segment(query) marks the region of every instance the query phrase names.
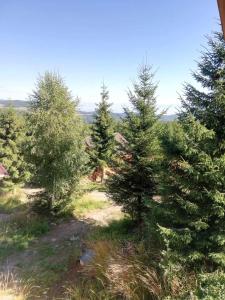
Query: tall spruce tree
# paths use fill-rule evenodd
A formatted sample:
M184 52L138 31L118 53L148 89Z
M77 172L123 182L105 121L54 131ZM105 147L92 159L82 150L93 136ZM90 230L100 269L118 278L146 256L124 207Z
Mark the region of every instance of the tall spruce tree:
M107 184L109 196L117 203L123 206L123 210L131 215L132 218L140 224L142 223L144 216L148 211L149 203L152 199L156 191L157 173L156 171L158 159L160 154L159 133L160 126L158 120L159 118L156 113L156 98L155 94L157 86L154 82L154 75L151 68L147 65L142 67L138 75L138 82L134 84L134 90L127 92L133 109L124 109L125 116L123 120L125 138L127 142L123 145L123 159L117 169L117 173L109 179Z
M25 124L24 119L22 115L17 113L13 108L9 108L0 110L0 163L5 167L9 174L9 177L4 180L3 184L5 188L9 188L16 184L23 183L27 180L29 176L29 172L27 170L27 165L24 159L23 146L24 141L25 143Z
M213 129L215 131L218 145L224 152L225 146L224 142L225 140L225 113L224 115L225 107L225 42L222 33L215 33L213 36L208 38L208 46L207 50L203 52L200 62L198 64L198 71L193 72L193 76L196 81L202 88L197 88L190 84L186 84L184 94L182 98L183 111L183 115L192 114L203 124L209 129Z
M225 188L225 154L215 158L215 133L202 125L192 117L187 117L181 122L175 125L171 133L167 135L167 155L169 159L166 168L163 178L164 188L164 194L160 205L159 215L157 220L160 225L160 231L166 243L167 248L166 257L170 263L186 263L196 267L207 265L213 266L218 264L225 267L225 200L224 192Z
M70 198L71 194L75 191L78 185L80 178L84 174L87 161L84 145L85 132L85 128L84 124L76 112L76 104L73 100L71 94L60 76L54 73L46 72L45 75L38 80L36 89L31 96L31 111L29 115L29 122L31 131L30 146L30 161L35 165L36 179L40 187L44 188L44 192L40 197L41 203L47 211L55 212L61 209Z
M109 97L109 93L104 83L103 84L101 94L101 100L97 107L92 127L91 136L93 147L90 153L91 164L94 169L100 169L102 173L102 181L104 176L104 167L111 164L114 148L114 134L113 121L110 110L111 104L108 103Z
M215 40L209 39L209 50L203 55L203 59L199 65L199 71L193 75L198 82L202 83L204 90L200 92L190 85L186 86L182 112L178 124L167 137L165 145L168 160L163 178L164 184L164 195L162 199L161 208L158 221L160 225L160 231L166 243L167 248L166 255L170 262L185 262L193 266L208 266L212 268L218 265L225 267L225 169L225 155L224 151L225 139L224 133L225 99L224 95L225 63L225 44L220 34L216 34Z

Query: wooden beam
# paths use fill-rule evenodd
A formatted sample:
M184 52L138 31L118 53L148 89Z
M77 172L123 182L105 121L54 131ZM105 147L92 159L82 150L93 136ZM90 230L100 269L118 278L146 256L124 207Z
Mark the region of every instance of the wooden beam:
M219 9L221 22L224 35L224 39L225 37L225 0L217 0Z

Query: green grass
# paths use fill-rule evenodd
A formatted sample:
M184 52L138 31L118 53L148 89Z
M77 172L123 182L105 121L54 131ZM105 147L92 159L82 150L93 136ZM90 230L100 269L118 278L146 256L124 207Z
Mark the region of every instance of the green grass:
M75 199L72 204L73 209L75 217L76 216L80 216L84 215L84 214L97 209L101 209L105 208L109 206L109 201L107 200L101 199L97 199L87 194L78 199Z
M76 242L70 242L66 240L60 242L57 246L57 248L55 244L51 244L47 242L38 244L35 248L36 253L32 260L32 263L26 263L26 261L22 262L18 267L17 273L18 272L23 281L31 281L33 286L38 286L39 288L35 296L39 299L45 299L46 295L46 291L52 287L54 291L54 286L58 284L59 281L61 285L67 284L64 282L64 278L71 267L74 266L76 261L81 254L80 245Z
M105 184L103 183L99 183L91 181L88 179L84 178L81 183L80 186L80 187L84 194L85 193L93 191L98 191L105 192L106 190Z
M39 247L39 251L38 252L40 256L41 259L43 259L53 256L56 252L56 248L51 245L45 244L47 245L43 244L45 245L41 245L41 247Z
M111 222L106 226L101 226L97 227L93 230L89 236L89 240L94 241L103 240L118 241L118 242L131 240L134 238L133 229L133 225L131 219L127 217L125 217L120 220L116 220Z
M25 195L21 190L17 189L13 192L4 193L0 194L0 213L12 213L15 211L19 211L24 210L27 204L27 200Z
M46 219L41 218L36 216L32 216L21 214L16 216L11 220L7 222L1 222L0 227L0 261L7 258L8 256L17 251L25 250L33 240L38 237L46 233L49 229L49 225Z
M3 213L10 213L12 212L21 205L21 201L16 197L11 197L7 198L1 197L0 200L0 212Z
M89 191L93 191L106 192L106 187L104 183L89 182L88 187L87 185L87 190Z
M21 212L17 213L18 208L20 211L21 201L8 200L2 204L2 208L6 211L13 212L10 221L6 222L0 224L0 263L12 254L28 249L31 254L28 260L20 261L17 265L17 272L20 278L25 282L31 282L32 286L39 287L35 293L43 300L46 296L46 292L49 288L54 290L54 286L58 284L67 286L67 277L70 272L74 272L74 268L77 260L81 254L81 245L83 241L74 241L70 239L62 240L56 242L41 240L37 243L31 243L49 231L49 224L48 220L42 217L29 213L27 206L22 206ZM122 240L126 240L130 238L130 221L126 219L113 222L108 226L102 227L93 225L91 237L84 242L113 239L117 241ZM93 193L87 193L79 198L73 200L72 205L73 214L76 216L82 216L96 210L106 208L112 204L109 201ZM92 299L108 299L107 291L101 289L96 289L99 293ZM94 184L88 182L86 188L89 192L97 189ZM76 291L74 291L74 299L78 299L76 295ZM88 280L88 287L92 288ZM82 291L79 288L78 294ZM94 285L99 283L94 281ZM80 277L79 273L75 276Z

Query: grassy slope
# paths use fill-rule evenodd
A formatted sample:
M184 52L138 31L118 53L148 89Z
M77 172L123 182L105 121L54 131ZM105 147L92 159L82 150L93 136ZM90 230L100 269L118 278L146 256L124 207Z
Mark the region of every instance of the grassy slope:
M31 300L39 296L44 298L49 289L57 289L56 286L63 285L66 278L70 271L75 265L78 258L81 254L82 245L87 242L80 236L69 236L59 240L51 237L51 233L54 228L58 228L61 224L67 224L70 229L70 222L77 222L76 217L84 217L86 213L106 208L111 205L108 200L95 198L87 193L96 188L96 185L85 184L84 193L81 197L74 199L71 206L74 216L74 221L70 219L56 221L60 224L52 224L46 219L29 213L28 207L23 201L21 202L19 197L14 196L14 198L4 196L1 200L0 213L9 213L11 217L7 222L1 222L0 231L0 261L10 260L17 256L22 258L16 266L17 270L17 276L19 276L19 281L28 283L32 286L36 286L38 288L32 289ZM92 224L90 228L91 232L97 232L99 227ZM44 238L49 235L49 240ZM24 254L26 256L19 256Z
M18 294L18 299L14 296L5 299L16 300L34 299L96 300L119 299L146 300L164 299L171 300L180 299L210 299L223 300L225 290L224 279L224 273L208 274L203 274L199 276L193 272L188 273L181 268L178 273L169 274L165 277L159 267L161 248L151 239L140 240L138 232L127 217L120 214L121 219L117 219L104 226L93 222L86 224L85 215L91 216L92 212L107 210L111 204L108 200L103 197L97 198L93 197L99 193L89 193L96 189L96 185L84 184L85 193L73 201L71 207L74 215L72 219L61 220L56 224L52 224L47 220L28 213L27 206L20 202L17 198L11 199L4 198L0 207L0 213L5 212L11 213L12 218L9 222L1 223L0 230L0 260L11 259L14 252L13 257L25 253L17 264L17 278L0 277L0 297ZM83 247L87 249L92 248L96 254L89 265L81 268L76 262L82 253ZM78 224L83 228L82 221L87 225L89 234L79 234L71 234ZM52 234L61 228L61 239ZM192 290L197 296L190 296ZM77 219L81 217L82 222Z
M219 271L209 274L205 273L197 274L193 271L188 271L177 265L177 271L163 273L160 267L160 254L162 250L148 235L143 241L139 237L139 233L132 225L131 221L120 213L119 218L106 225L102 226L93 222L87 225L84 221L78 221L76 217L84 219L86 215L90 216L98 211L107 210L111 205L105 197L95 198L98 193L89 193L96 189L96 185L85 182L83 188L84 194L73 201L71 206L73 214L73 219L62 220L57 224L51 224L48 220L29 213L28 206L24 201L20 202L21 196L11 195L5 196L0 199L0 213L9 213L10 219L6 222L0 222L0 263L8 257L10 264L17 256L17 277L7 273L0 275L0 299L19 300L36 299L95 300L128 299L137 300L142 299L153 300L157 299L176 300L198 299L207 300L223 300L225 292L225 275L223 271ZM76 263L84 248L94 250L95 254L94 258L89 265L82 268ZM73 234L78 224L82 228L84 222L88 227L89 234L81 234L79 227L78 234ZM57 238L52 232L61 232L61 238Z
M159 246L150 240L147 246L139 239L139 235L128 218L123 217L119 220L115 220L104 226L89 224L89 235L71 235L71 227L84 222L73 219L62 220L57 224L50 224L47 220L28 213L27 207L17 199L11 200L4 198L2 202L0 212L9 212L13 218L6 222L2 222L0 228L0 257L2 261L9 257L9 262L17 257L17 277L6 274L0 275L0 298L13 300L42 299L89 300L130 299L134 300L145 299L149 300L162 299L173 300L177 299L182 300L186 299L223 300L225 290L224 279L224 273L204 274L199 277L194 272L185 273L181 268L177 274L168 274L168 277L163 276L159 268L160 250ZM84 194L73 201L72 210L75 215L84 218L86 214L107 209L110 204L106 199L93 198L94 194ZM83 245L94 250L95 255L90 264L82 268L75 263L82 252ZM61 228L66 231L61 231L61 238L51 234ZM85 187L85 192L93 191L93 186ZM197 297L190 295L190 291L196 291Z

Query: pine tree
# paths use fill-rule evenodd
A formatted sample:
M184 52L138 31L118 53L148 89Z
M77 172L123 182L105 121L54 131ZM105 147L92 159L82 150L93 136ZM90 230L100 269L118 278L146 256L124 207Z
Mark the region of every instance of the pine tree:
M225 144L224 145L225 137L225 66L225 42L222 33L215 33L213 37L208 38L208 49L203 52L201 60L198 64L198 71L193 73L193 77L202 89L199 89L190 84L186 84L183 99L182 97L183 113L185 115L191 113L203 124L209 129L213 129L215 131L218 145L224 150Z
M132 218L140 224L142 223L144 216L148 212L149 203L152 199L156 191L157 165L160 154L160 148L158 136L160 131L159 118L156 113L156 98L155 94L157 86L153 81L154 77L150 66L143 66L140 71L138 76L139 82L134 84L134 91L129 91L128 94L133 109L124 109L125 116L123 120L125 130L124 131L125 137L127 141L122 150L124 159L120 164L115 175L107 182L109 196L117 203L123 206L123 210L131 215Z
M9 174L9 178L5 179L3 182L5 187L9 188L16 184L24 183L29 177L29 173L27 170L27 165L24 160L23 149L23 144L25 141L25 125L23 116L18 114L13 108L9 108L0 110L0 162L6 169Z
M197 266L214 266L219 265L225 268L225 193L225 155L224 151L225 141L225 49L225 43L221 34L215 34L214 39L209 39L209 50L203 53L198 72L194 73L195 80L204 88L200 91L188 83L185 88L185 96L182 101L182 111L178 125L168 137L165 149L168 156L168 162L163 178L165 191L160 211L162 219L159 223L161 233L166 242L167 248L166 255L170 262L184 262Z
M102 181L104 176L104 167L111 164L114 148L114 134L113 121L110 110L111 104L108 103L109 97L109 93L104 83L102 89L101 96L101 100L97 107L92 127L91 140L92 138L93 147L90 152L91 164L94 169L98 169L102 170Z
M195 120L192 115L183 119L180 123L173 125L172 131L168 133L166 146L168 158L167 166L163 177L164 187L164 193L158 214L158 219L157 221L160 225L160 232L167 246L166 259L169 259L169 263L186 263L194 267L220 265L225 267L225 198L224 194L225 186L225 154L219 157L215 157L215 140L216 136L214 131L208 129Z
M87 160L84 141L85 135L85 128L84 124L76 112L76 104L73 99L65 84L59 75L46 71L45 75L38 80L37 87L31 96L31 112L29 116L29 121L31 130L30 151L30 160L35 167L36 174L36 180L40 187L44 188L45 192L40 199L42 205L44 202L46 211L57 211L61 209L70 198L71 194L76 190L80 179L84 173Z

